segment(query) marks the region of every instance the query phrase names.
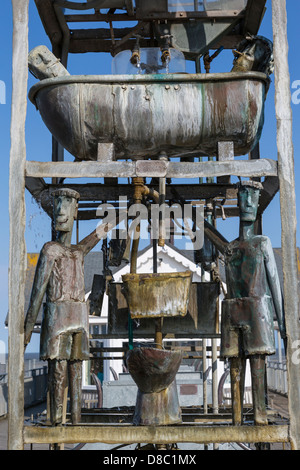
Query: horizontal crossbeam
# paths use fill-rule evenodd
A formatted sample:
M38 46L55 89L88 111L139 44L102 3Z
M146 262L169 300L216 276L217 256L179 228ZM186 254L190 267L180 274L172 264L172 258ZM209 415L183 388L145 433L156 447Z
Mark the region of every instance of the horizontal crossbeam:
M157 426L107 425L85 425L75 426L68 425L52 427L26 426L24 429L24 444L37 443L97 443L116 444L120 443L124 444L143 443L160 443L164 444L171 443L189 443L189 442L206 444L213 443L223 443L232 442L253 443L266 442L270 443L281 442L289 442L289 431L288 426L231 426L201 426L197 425L163 426Z
M244 177L256 177L277 176L277 162L269 159L262 159L258 160L238 160L219 162L215 161L201 162L169 162L145 160L135 161L137 162L119 161L104 163L91 161L77 162L43 162L27 161L26 166L26 176L38 178L45 177L56 178L54 177L71 178L90 178L113 177L125 178L138 177L188 178L215 177L230 175Z

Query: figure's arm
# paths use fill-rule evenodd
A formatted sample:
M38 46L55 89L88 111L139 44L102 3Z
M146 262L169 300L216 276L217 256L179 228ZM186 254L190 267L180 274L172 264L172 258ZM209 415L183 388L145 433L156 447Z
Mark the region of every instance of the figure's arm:
M279 329L281 334L282 339L286 339L286 334L284 314L284 309L283 298L279 278L274 254L270 240L266 237L263 242L265 258L265 264L268 281L272 297Z
M25 321L24 330L24 338L25 348L30 341L31 337L38 314L40 310L41 306L46 290L54 263L54 258L48 256L43 247L43 249L40 254L36 269L29 305Z
M107 236L108 232L118 225L120 221L118 217L114 217L108 218L90 234L80 241L78 245L82 248L84 256L88 254L101 240Z

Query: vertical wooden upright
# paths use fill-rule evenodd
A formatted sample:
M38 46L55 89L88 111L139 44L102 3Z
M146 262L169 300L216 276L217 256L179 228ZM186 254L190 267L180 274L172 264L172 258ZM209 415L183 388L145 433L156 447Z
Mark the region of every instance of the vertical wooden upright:
M13 62L12 79L13 83L11 117L11 140L9 190L10 241L9 264L9 313L8 370L9 374L8 381L8 450L23 450L24 400L24 292L26 268L25 223L25 174L26 158L25 135L25 123L27 106L28 54L28 12L29 0L12 0L13 16Z
M278 171L280 190L282 237L282 257L284 280L284 301L288 341L287 358L289 393L290 433L292 446L296 450L300 450L300 366L299 361L295 359L295 348L299 349L300 331L298 298L296 232L296 204L294 170L294 154L292 136L292 117L290 80L288 58L287 21L286 0L272 0L273 39L274 43L275 75L275 103L277 126Z

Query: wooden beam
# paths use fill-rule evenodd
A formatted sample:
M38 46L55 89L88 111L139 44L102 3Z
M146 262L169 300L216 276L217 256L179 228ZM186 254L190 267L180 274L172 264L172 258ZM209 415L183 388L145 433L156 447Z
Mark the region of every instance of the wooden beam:
M166 200L171 200L175 198L174 194L179 193L186 201L195 200L205 200L219 197L221 199L236 199L237 195L237 190L234 185L212 184L175 184L177 183L166 186ZM134 189L131 184L121 184L108 186L104 184L96 183L92 184L88 183L86 184L68 184L68 187L77 191L80 195L80 201L101 201L105 200L114 201L118 201L119 197L123 196L129 199L133 197ZM45 190L44 192L45 196L47 191L50 196L52 191L63 185L50 185ZM150 184L149 187L158 190L158 186Z
M63 34L55 13L52 0L35 0L35 3L46 33L48 36L53 46L56 46L61 44L63 38Z
M275 102L277 126L278 172L280 192L281 212L281 218L282 260L284 280L284 302L287 333L287 363L289 390L289 401L290 429L292 446L296 450L300 450L300 367L297 350L299 350L300 340L300 334L298 288L298 273L296 239L296 225L297 227L294 162L293 139L290 78L288 59L287 19L286 0L272 0L272 12L275 70Z
M11 114L11 139L9 185L10 244L9 253L9 318L8 365L8 450L23 450L24 395L24 312L25 290L26 261L25 228L26 221L25 212L25 167L26 157L25 134L25 124L27 104L28 56L28 10L29 0L12 0L13 16L13 43L12 76L13 84Z
M108 163L92 162L40 162L28 161L26 165L26 176L44 178L42 177L83 178L120 177L118 178L144 177L188 178L207 177L216 177L226 175L231 175L243 177L256 177L277 176L277 161L266 159L261 159L258 161L249 161L239 160L224 162L219 162L213 161L196 163L184 162L143 161L131 162L126 162L120 161Z
M244 32L245 36L248 32L253 35L257 35L263 18L266 10L266 0L248 0L246 11L246 14L244 26Z
M171 443L189 443L189 442L206 444L213 443L240 442L249 443L268 442L272 443L279 442L289 442L288 426L201 426L197 425L165 426L157 426L103 425L94 425L45 427L35 426L26 426L24 429L25 444L36 443L74 443L78 442L85 443L129 444L138 443L160 443L164 444Z
M266 180L262 183L263 185L263 189L261 192L260 200L259 204L258 213L260 215L264 212L271 202L279 190L279 181L278 177L270 176L264 179Z

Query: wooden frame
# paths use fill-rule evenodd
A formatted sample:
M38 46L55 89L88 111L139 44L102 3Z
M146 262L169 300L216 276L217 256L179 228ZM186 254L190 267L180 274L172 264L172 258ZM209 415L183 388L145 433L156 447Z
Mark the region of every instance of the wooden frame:
M290 102L290 79L288 65L288 49L286 23L286 0L272 0L275 68L275 84L277 127L278 167L276 161L264 160L249 162L208 162L206 167L200 164L191 163L184 167L179 162L156 166L150 161L130 163L113 162L108 170L99 163L72 163L60 162L52 163L26 162L25 137L25 121L27 101L28 6L29 0L12 0L14 25L13 52L13 87L11 133L9 210L10 214L9 329L9 411L8 450L23 450L24 443L39 442L134 442L138 441L155 442L226 442L236 441L257 442L291 442L293 449L300 450L300 404L299 365L292 361L295 345L300 343L298 287L297 277L296 222L292 135L292 116ZM24 238L25 228L25 177L33 192L39 195L44 185L42 177L115 177L130 176L189 178L196 177L232 175L259 177L266 176L267 200L276 192L278 177L280 186L285 309L288 340L288 365L290 426L205 427L201 426L159 427L155 428L124 426L96 426L30 427L24 427L24 393L23 386L24 364L24 292L26 251ZM62 31L51 12L52 1L48 0L36 0L37 7L44 7L43 20L47 7L49 22L44 25L55 49L61 47ZM249 2L254 7L258 2Z

